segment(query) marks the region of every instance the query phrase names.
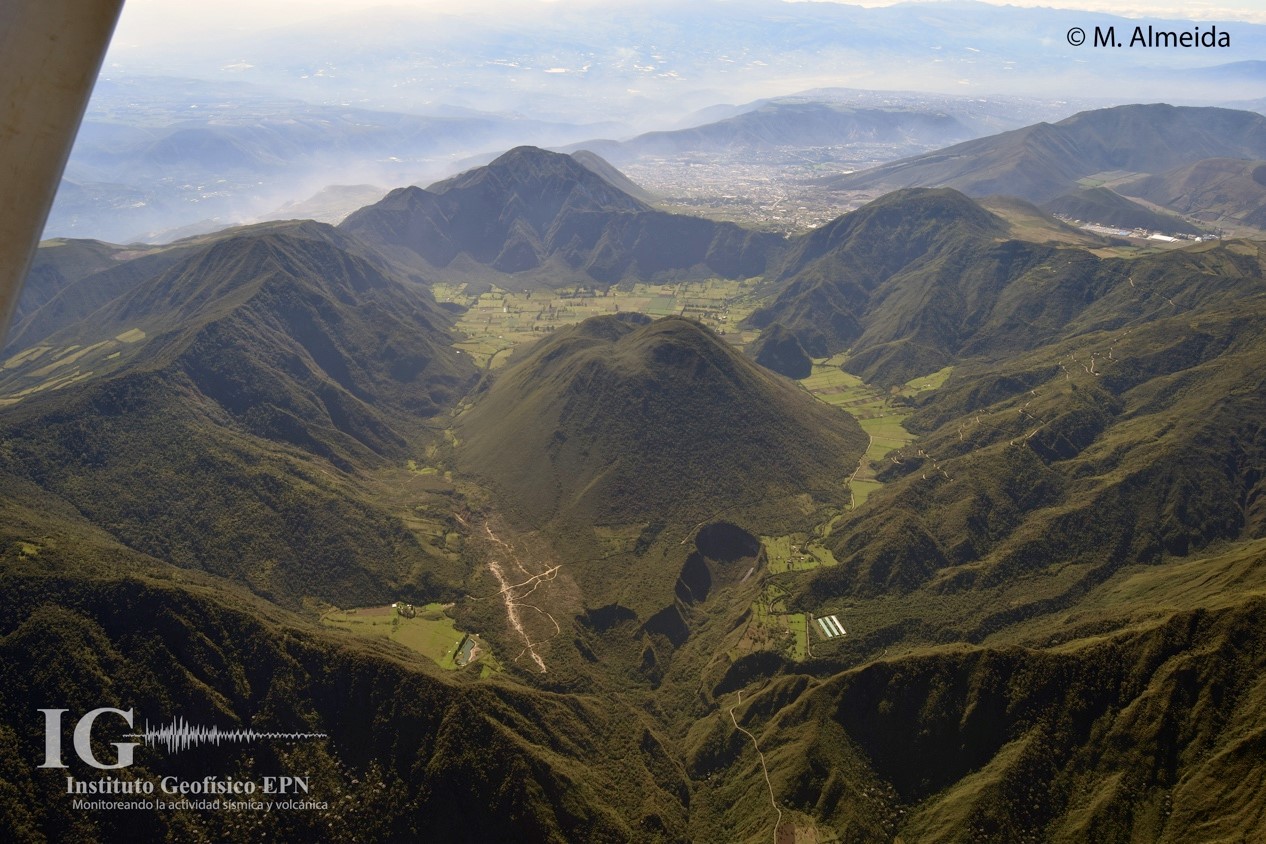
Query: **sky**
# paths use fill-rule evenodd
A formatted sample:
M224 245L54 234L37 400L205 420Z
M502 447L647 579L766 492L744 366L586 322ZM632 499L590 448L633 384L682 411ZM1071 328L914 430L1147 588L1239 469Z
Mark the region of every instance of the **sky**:
M469 12L474 4L456 4L451 0L409 0L405 2L385 0L178 0L127 0L114 40L121 46L145 45L189 32L248 31L390 5L433 9L441 13L455 13L455 9ZM1266 3L1261 0L982 0L995 5L1056 8L1108 12L1124 16L1184 20L1237 20L1266 23ZM538 7L544 15L555 0L485 0L484 8L514 6L520 9ZM614 5L627 7L639 5L639 0L585 0L593 6ZM851 0L850 5L871 7L892 5L906 0ZM830 2L834 0L789 0L793 2Z

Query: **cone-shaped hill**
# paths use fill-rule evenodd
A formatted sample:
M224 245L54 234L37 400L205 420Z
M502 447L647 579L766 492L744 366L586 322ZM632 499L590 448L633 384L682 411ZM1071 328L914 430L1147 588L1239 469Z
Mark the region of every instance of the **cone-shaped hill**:
M856 421L750 362L703 326L680 317L653 321L640 317L596 317L542 341L505 372L459 423L461 465L497 488L507 510L527 524L539 526L551 521L619 525L665 520L692 523L720 517L762 529L806 514L806 493L817 500L837 501L847 493L842 483L855 466L868 441Z
M411 187L394 190L380 202L351 214L340 227L400 262L426 271L445 270L445 277L490 278L490 274L515 276L513 281L499 280L498 284L524 287L581 283L608 285L620 281L696 274L748 277L764 274L768 259L783 246L783 239L775 234L751 232L736 225L658 211L626 193L591 169L571 156L519 146L489 164L424 189Z

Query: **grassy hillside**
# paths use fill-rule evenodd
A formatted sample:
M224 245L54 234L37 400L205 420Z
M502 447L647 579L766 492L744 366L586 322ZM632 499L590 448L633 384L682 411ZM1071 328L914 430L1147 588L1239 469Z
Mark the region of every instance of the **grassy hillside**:
M191 250L179 246L141 251L139 255L123 247L104 244L89 247L90 253L104 253L99 260L72 264L76 254L86 251L82 241L54 241L41 244L24 288L23 296L6 339L6 350L10 352L30 347L58 331L74 325L139 283L172 266Z
M872 380L887 361L883 381L897 384L948 365L974 324L987 316L999 286L1010 276L1044 264L1053 248L1018 242L999 243L1008 231L1005 223L956 191L916 190L894 193L795 241L779 273L777 292L770 302L750 316L745 324L761 329L777 321L794 334L811 357L828 357L849 348L860 354L854 371Z
M95 240L64 238L42 241L33 260L13 317L15 321L19 321L57 295L60 290L84 277L108 268L117 262L116 258L125 248Z
M1266 163L1258 157L1253 159L1231 158L1211 158L1172 170L1131 180L1118 186L1121 192L1192 216L1202 222L1238 233L1241 227L1258 231L1266 229Z

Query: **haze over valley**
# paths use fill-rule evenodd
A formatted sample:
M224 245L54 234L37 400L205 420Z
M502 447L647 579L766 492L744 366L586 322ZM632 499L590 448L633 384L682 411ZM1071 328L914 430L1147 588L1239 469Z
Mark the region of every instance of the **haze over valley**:
M1235 21L1233 48L1212 53L1166 53L1161 63L1144 50L1075 50L1064 38L1070 26L1132 28L1132 20L1091 13L961 3L863 8L830 3L784 3L779 0L704 0L593 12L583 0L502 5L496 14L385 6L344 16L307 13L294 25L191 38L175 45L124 19L91 102L45 235L156 242L280 216L329 186L425 186L525 143L571 151L584 145L618 166L672 207L705 210L782 231L805 231L874 196L824 195L807 182L1097 107L1138 102L1209 105L1250 103L1261 98L1263 25ZM368 201L361 196L317 206L331 223Z

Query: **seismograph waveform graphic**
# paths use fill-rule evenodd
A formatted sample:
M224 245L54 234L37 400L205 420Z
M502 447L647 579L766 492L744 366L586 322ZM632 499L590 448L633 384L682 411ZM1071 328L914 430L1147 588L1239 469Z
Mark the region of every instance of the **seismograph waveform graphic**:
M257 732L249 728L243 729L239 728L223 730L215 726L207 727L191 725L183 718L177 717L168 724L152 727L147 720L144 730L127 737L142 739L148 747L163 745L168 753L177 753L204 744L210 744L218 746L222 743L249 743L260 740L303 740L328 738L327 734L302 732L287 733L283 732Z

